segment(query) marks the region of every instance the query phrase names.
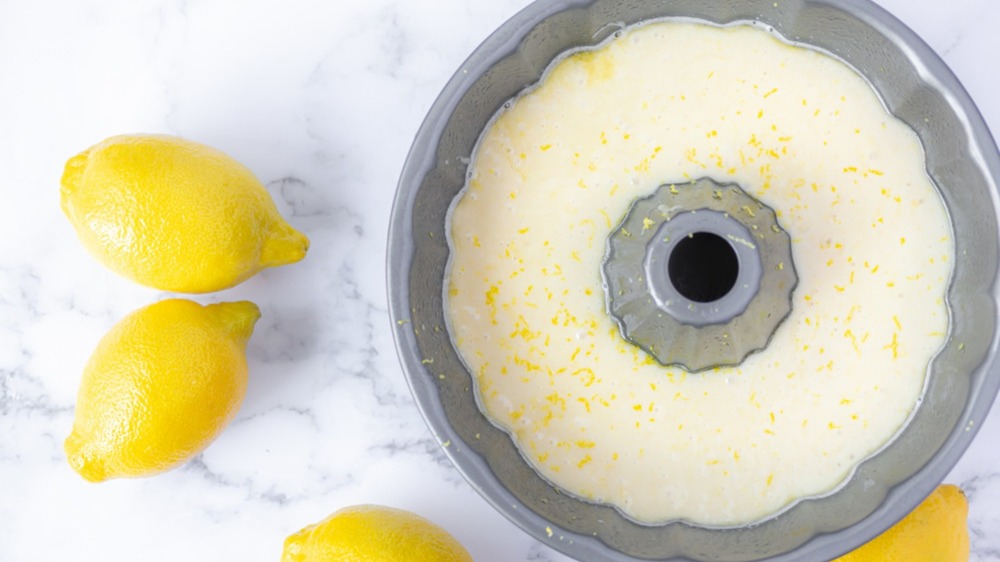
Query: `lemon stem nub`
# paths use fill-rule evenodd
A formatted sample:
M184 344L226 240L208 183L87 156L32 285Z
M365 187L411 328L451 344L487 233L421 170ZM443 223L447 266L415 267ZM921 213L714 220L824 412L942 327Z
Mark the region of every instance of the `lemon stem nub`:
M253 332L254 327L261 314L258 306L251 301L237 301L220 303L206 306L206 309L213 311L234 339L242 345L246 344Z
M263 244L260 261L260 265L264 267L274 267L294 263L302 260L305 256L310 244L309 240L304 234L283 223Z
M69 463L73 469L89 482L95 483L99 483L107 480L107 472L105 468L104 463L93 455L86 440L80 438L75 427L71 434L64 442L64 449Z
M86 170L89 154L89 150L81 153L69 159L65 165L63 174L60 183L60 205L64 213L69 217L71 208L68 204L68 199L73 192L80 186L82 176Z

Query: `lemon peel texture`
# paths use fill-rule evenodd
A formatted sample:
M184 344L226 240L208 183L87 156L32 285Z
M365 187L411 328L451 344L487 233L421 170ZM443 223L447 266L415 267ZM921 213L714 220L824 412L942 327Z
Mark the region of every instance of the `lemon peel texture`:
M281 562L473 562L471 555L454 537L437 525L413 513L399 509L374 505L359 505L342 509L319 523L308 526L286 539Z
M246 344L260 315L258 306L248 301L222 303L204 306L186 299L168 299L142 308L125 317L102 338L85 368L78 396L73 428L64 445L68 461L72 468L88 481L99 482L112 478L148 476L160 473L181 465L206 448L234 417L244 397L247 384Z
M84 246L106 267L141 284L162 290L187 293L205 293L233 287L265 268L295 263L304 257L310 244L307 237L290 226L281 216L266 189L248 169L221 151L192 141L165 135L125 135L108 138L68 160L61 181L60 204Z
M940 486L912 512L895 525L868 543L833 562L968 562L970 555L970 541L967 521L968 503L963 491L955 485L947 484Z

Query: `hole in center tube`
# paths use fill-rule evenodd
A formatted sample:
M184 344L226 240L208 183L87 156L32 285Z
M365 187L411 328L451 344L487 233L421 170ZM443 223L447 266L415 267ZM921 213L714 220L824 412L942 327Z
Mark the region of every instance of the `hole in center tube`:
M685 237L676 244L668 260L668 275L675 289L684 297L694 302L707 303L716 301L726 296L735 285L739 271L739 261L736 253L731 244L721 236L708 232L695 232Z

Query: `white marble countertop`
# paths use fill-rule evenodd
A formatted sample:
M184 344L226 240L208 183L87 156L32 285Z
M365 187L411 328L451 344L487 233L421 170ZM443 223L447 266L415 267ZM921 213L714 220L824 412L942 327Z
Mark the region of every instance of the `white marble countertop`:
M467 54L528 0L335 1L285 0L66 0L0 4L0 342L0 561L130 560L278 560L284 537L346 505L378 502L413 510L441 524L460 539L479 562L570 560L517 529L480 498L447 461L417 411L397 361L387 313L384 258L389 214L397 178L413 136L436 95ZM216 146L249 166L267 185L284 215L313 242L303 263L266 272L233 289L197 301L253 299L264 311L248 349L252 380L237 420L202 454L184 467L155 478L88 484L68 467L61 444L69 431L82 367L100 337L126 313L165 296L109 273L85 252L58 206L59 180L65 160L106 136L129 132L168 132ZM881 4L919 33L954 69L994 131L1000 131L1000 83L995 60L1000 50L1000 3L995 0L880 0ZM1000 410L995 407L969 451L947 478L969 494L973 561L1000 559Z

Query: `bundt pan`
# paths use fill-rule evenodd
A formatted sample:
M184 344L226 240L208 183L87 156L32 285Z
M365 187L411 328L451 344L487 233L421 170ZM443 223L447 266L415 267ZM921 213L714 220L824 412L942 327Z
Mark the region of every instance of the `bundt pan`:
M402 172L391 218L388 251L388 283L390 310L399 357L420 410L451 460L484 498L527 533L570 556L583 560L696 560L701 561L828 560L860 546L902 518L940 483L968 446L995 397L1000 380L995 361L997 351L998 185L1000 156L985 123L961 85L935 53L903 24L869 0L538 0L505 23L472 54L446 86L420 128ZM927 170L945 200L954 230L957 263L947 294L951 325L947 344L931 363L925 394L910 421L893 442L859 465L848 481L829 495L802 499L778 515L750 526L713 528L676 521L654 526L635 523L612 507L585 502L556 489L529 467L507 433L493 425L479 410L471 378L450 339L443 309L443 290L449 251L446 218L451 204L464 186L468 163L480 134L503 104L540 79L547 66L565 50L601 43L624 25L673 16L717 23L753 22L790 40L840 57L869 80L891 112L917 132L926 152Z

